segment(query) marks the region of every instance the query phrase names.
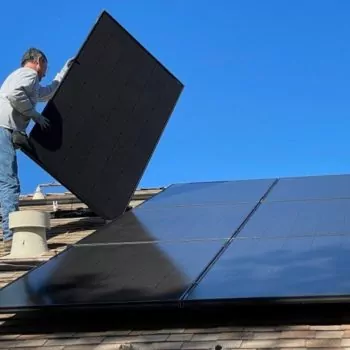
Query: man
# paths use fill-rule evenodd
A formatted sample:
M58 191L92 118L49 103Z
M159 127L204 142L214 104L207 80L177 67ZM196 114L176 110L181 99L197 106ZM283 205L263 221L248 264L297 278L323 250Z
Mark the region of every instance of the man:
M12 233L9 227L9 214L14 211L17 211L19 207L20 183L18 177L18 172L16 152L16 147L14 144L14 135L26 135L26 130L31 119L43 129L49 127L49 121L35 109L37 102L46 102L52 97L60 84L70 65L73 60L68 60L62 69L56 76L50 84L46 86L41 86L40 82L46 75L48 64L47 58L43 52L35 48L31 48L24 53L21 62L21 67L10 74L4 82L0 89L0 202L2 214L2 222L4 246L5 253L10 253L12 238Z

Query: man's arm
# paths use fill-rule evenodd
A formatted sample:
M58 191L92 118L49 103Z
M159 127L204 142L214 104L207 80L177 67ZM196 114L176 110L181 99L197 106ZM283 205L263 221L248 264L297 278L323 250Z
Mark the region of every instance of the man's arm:
M75 58L72 58L67 61L61 70L55 77L51 84L50 84L46 86L39 86L37 97L38 102L46 102L51 99L63 79L74 59Z
M37 101L40 102L46 102L51 99L58 87L60 83L61 82L57 80L53 80L52 83L46 86L43 86L39 85L39 87L37 97Z

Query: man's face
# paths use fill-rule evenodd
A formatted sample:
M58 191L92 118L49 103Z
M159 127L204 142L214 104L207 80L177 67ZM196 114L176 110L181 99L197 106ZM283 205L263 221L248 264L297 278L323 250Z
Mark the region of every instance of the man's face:
M47 69L48 68L48 64L46 60L42 58L41 57L38 61L37 66L37 70L40 82L46 75Z

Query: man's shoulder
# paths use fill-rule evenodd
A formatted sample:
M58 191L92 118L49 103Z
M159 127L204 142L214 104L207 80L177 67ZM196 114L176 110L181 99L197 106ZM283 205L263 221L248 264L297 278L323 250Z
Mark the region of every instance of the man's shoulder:
M34 81L38 79L38 75L36 71L30 68L26 67L20 67L9 74L6 80L9 81L19 81L23 80Z
M0 90L6 90L13 89L19 87L23 87L36 86L39 82L38 75L36 71L30 68L26 67L20 67L9 74L3 83L0 88Z
M11 75L21 77L35 78L35 80L38 76L37 72L33 69L26 67L20 67L11 73Z

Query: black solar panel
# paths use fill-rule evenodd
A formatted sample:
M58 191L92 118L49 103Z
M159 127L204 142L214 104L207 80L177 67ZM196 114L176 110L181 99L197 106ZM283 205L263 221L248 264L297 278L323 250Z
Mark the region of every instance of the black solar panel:
M201 239L229 239L253 209L255 205L249 204L241 204L239 205L184 207L168 208L153 210L141 209L137 209L130 211L106 226L100 229L86 238L77 243L80 244L131 242L158 241L171 241Z
M43 115L50 119L51 129L43 132L38 126L34 127L30 135L31 151L26 151L27 155L40 165L58 181L72 192L100 216L109 219L117 217L124 212L133 193L139 182L181 93L183 86L175 77L107 13L103 12L77 55L77 62L73 64L58 91L43 111Z
M321 235L350 234L350 222L349 218L350 208L350 199L332 199L330 200L304 201L272 202L266 202L261 205L254 215L245 226L244 230L240 232L239 237L257 237L261 238L278 237L293 237L309 235Z
M269 195L267 201L305 200L312 200L328 198L350 198L350 175L342 175L316 176L288 178L280 179Z
M320 236L267 239L235 239L229 247L186 299L187 301L214 300L227 300L231 302L254 301L282 302L287 299L303 301L314 300L319 298L332 299L338 297L350 297L350 235L344 236Z
M178 206L208 205L250 203L257 203L266 193L274 183L276 179L259 179L257 180L209 182L205 182L182 184L175 184L170 186L164 191L150 199L141 206L144 208L159 208Z
M0 308L10 308L29 309L35 307L50 307L65 306L70 307L86 305L91 306L101 304L139 303L146 304L154 302L168 303L177 302L185 291L197 277L222 246L223 241L206 241L205 242L155 243L110 245L74 247L61 254L52 260L29 273L16 282L4 288L0 293Z

